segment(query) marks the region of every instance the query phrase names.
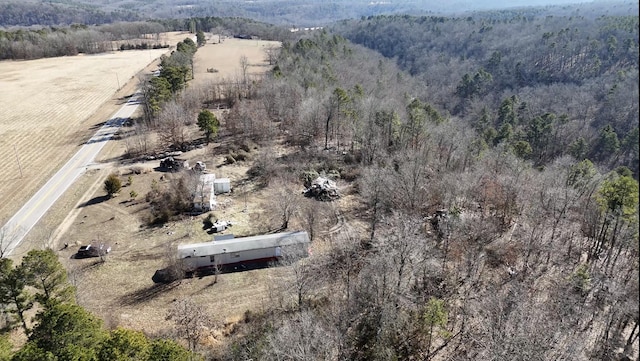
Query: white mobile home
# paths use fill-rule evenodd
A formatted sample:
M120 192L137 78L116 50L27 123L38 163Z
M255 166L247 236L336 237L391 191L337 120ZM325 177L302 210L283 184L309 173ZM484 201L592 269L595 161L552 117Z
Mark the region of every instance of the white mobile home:
M290 254L300 258L308 255L308 245L310 241L307 232L297 231L228 239L202 243L183 245L178 246L178 256L187 272L191 272L212 269L216 267L229 267L273 261Z

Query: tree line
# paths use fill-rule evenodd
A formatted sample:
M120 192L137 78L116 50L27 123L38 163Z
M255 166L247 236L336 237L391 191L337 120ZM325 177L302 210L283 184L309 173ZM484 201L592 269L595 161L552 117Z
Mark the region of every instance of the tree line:
M147 21L129 22L115 22L99 25L87 25L83 23L76 23L66 26L53 26L39 25L35 27L16 27L5 29L0 29L0 60L9 59L15 60L24 59L36 59L46 57L71 56L81 53L90 54L119 50L146 49L168 47L160 38L161 33L169 31L188 31L194 34L208 32L212 32L225 36L233 36L243 34L265 39L281 40L291 38L291 33L285 28L249 19L237 18L203 17L181 19L159 19Z
M292 38L292 35L288 28L268 23L255 20L251 18L209 16L205 17L199 16L194 16L199 14L195 12L193 17L179 18L156 19L152 20L161 24L171 31L187 31L194 33L200 31L228 36L245 35L250 36L254 36L261 39L272 40L284 40Z
M36 59L46 57L71 56L81 53L92 54L118 50L124 50L115 41L136 39L134 44L129 44L136 48L168 47L160 38L159 34L166 31L161 24L150 22L132 22L130 23L121 23L98 26L89 26L81 24L76 24L66 27L42 27L38 29L24 28L19 28L11 30L0 30L0 60L9 59L15 60L24 59ZM140 41L143 37L147 41Z
M62 26L74 24L103 24L117 22L131 22L141 20L140 16L134 12L123 9L115 10L103 10L94 6L84 6L72 3L56 2L44 2L13 1L0 3L0 26L8 27L17 26Z

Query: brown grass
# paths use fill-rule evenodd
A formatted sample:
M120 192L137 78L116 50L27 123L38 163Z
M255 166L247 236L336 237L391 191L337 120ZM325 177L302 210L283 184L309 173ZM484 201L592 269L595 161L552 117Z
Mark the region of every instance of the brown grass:
M42 59L26 61L0 61L0 89L0 157L3 161L3 175L0 180L0 224L4 224L37 189L76 151L83 141L95 132L97 125L107 120L118 109L123 97L132 93L137 85L135 75L170 49L157 49ZM166 35L167 43L174 45L190 34L171 33Z
M213 35L208 38L205 46L199 49L194 64L195 79L191 82L190 86L197 87L201 87L237 79L241 76L241 71L240 60L242 56L246 56L248 60L248 75L262 74L268 69L265 50L270 47L275 47L279 46L279 42L258 40L247 40L231 38L222 38L218 44L218 35ZM218 71L214 73L206 71L211 68Z

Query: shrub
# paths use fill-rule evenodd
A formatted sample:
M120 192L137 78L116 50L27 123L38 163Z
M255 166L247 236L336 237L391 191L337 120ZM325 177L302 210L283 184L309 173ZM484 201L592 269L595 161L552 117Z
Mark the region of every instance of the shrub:
M145 168L138 166L134 166L136 167L131 167L129 170L131 174L141 174L148 173L148 169L147 171Z
M203 220L203 229L207 230L213 227L213 216L210 212Z
M587 294L591 286L591 279L588 268L588 264L581 264L578 268L572 275L572 280L573 286L575 291L583 295Z
M117 175L112 173L107 178L104 183L104 188L107 193L110 197L112 197L119 192L122 186L122 184L120 180Z
M245 139L240 145L240 149L241 149L249 154L252 150L257 149L257 145L255 143L248 139Z
M351 182L355 181L360 175L360 168L356 167L348 167L346 168L341 170L340 173L340 179L342 179L346 181Z
M234 157L236 161L245 161L250 160L250 155L245 151L241 149L236 153L232 156Z
M180 214L191 210L192 201L191 197L191 193L188 188L187 182L184 178L180 178L171 181L169 185L161 187L156 185L155 190L150 191L146 196L146 200L150 203L150 210L152 218L147 221L151 224L161 224L170 220L174 217Z
M341 170L339 169L331 169L326 173L326 177L327 177L333 180L339 179L341 176Z

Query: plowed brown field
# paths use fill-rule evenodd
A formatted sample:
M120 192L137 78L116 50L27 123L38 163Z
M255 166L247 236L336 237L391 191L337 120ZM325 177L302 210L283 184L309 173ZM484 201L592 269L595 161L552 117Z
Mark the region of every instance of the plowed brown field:
M2 176L0 180L0 224L4 224L22 205L78 148L96 129L97 125L108 120L117 108L118 98L128 95L135 89L136 74L170 49L152 49L43 59L24 61L0 61L0 158L2 166ZM163 36L167 43L173 45L191 35L183 33L170 33Z

